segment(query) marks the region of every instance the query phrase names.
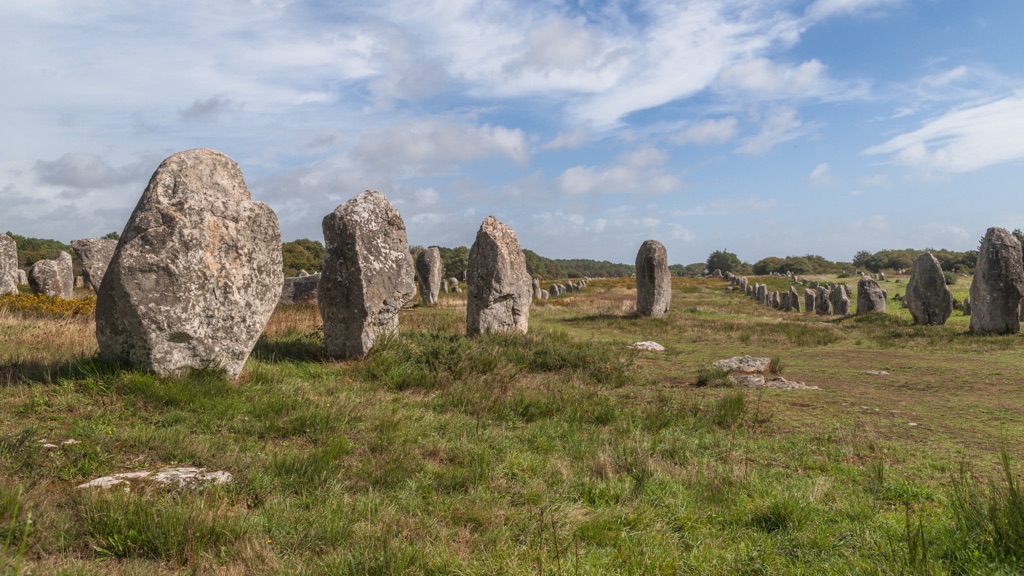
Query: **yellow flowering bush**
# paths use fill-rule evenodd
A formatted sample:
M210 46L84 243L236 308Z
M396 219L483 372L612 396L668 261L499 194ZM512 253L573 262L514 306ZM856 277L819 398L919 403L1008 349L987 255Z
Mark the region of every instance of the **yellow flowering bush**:
M95 295L88 295L84 297L69 300L37 294L19 293L21 294L8 294L0 296L0 311L13 312L37 316L62 317L88 315L93 313L95 309L96 299Z

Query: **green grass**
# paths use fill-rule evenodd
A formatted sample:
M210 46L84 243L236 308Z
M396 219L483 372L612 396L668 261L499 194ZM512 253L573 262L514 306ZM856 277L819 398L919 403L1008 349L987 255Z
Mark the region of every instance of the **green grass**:
M210 371L167 379L97 362L88 321L49 325L45 319L0 318L0 565L1 573L51 574L248 573L287 574L980 574L1017 573L1024 553L1024 505L1020 484L1024 415L1019 375L1024 367L1024 337L970 337L958 312L944 327L913 327L906 312L841 319L766 309L715 280L678 279L671 311L663 320L633 316L630 281L595 281L582 293L533 307L530 334L465 338L459 298L403 311L402 331L358 363L325 361L314 308L282 307L236 383ZM231 484L184 490L150 487L96 494L75 488L100 474L188 464L232 473ZM770 357L774 373L822 387L816 391L743 390L709 367L715 360L742 354ZM666 345L665 353L637 353L625 347L643 339ZM42 438L61 446L43 450Z

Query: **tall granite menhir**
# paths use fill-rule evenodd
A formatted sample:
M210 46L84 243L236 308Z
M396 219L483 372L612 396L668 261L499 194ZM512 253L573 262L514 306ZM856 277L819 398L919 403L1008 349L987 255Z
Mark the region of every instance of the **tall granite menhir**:
M976 334L993 334L1018 333L1020 329L1019 312L1021 299L1024 294L1024 267L1021 244L1014 235L1002 228L993 227L988 229L980 247L973 282L970 289L971 316L970 325L970 332Z
M5 234L0 234L0 295L9 293L18 294L18 263L16 243L14 239Z
M906 304L916 324L921 325L943 325L952 313L954 300L951 292L946 285L945 278L939 262L932 254L925 252L918 257L913 264L912 274L906 288Z
M671 277L667 260L667 252L664 246L658 240L645 240L641 246L636 256L635 265L637 288L637 313L645 316L662 317L669 311L671 300Z
M341 359L359 359L365 357L380 338L396 332L399 324L398 312L415 295L414 264L408 249L406 230L402 217L382 193L368 189L344 203L323 219L322 225L325 242L324 266L320 278L318 301L323 322L325 348L329 356Z
M415 259L417 283L422 303L426 305L436 305L443 275L443 267L439 247L429 247L420 252Z
M96 310L97 337L102 358L122 362L164 375L176 375L191 369L223 369L232 379L238 375L279 300L283 277L280 230L275 213L265 204L253 201L238 164L222 153L207 149L194 149L171 155L157 168L126 226L99 288Z
M527 332L533 289L532 279L527 270L525 257L515 232L509 227L492 216L488 216L482 223L470 251L467 270L467 336L498 332Z

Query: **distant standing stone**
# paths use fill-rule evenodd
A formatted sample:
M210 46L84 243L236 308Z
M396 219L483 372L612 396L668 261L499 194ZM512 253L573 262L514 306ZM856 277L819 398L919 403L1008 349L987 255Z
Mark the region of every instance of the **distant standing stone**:
M865 275L859 280L858 285L857 315L859 316L867 314L871 312L886 312L887 296L875 280Z
M96 306L96 332L101 356L108 361L117 361L165 375L178 374L190 369L223 369L232 379L238 375L278 302L283 281L281 239L277 217L267 205L253 201L238 164L222 153L207 149L194 149L175 154L160 163L130 218L101 283Z
M1024 294L1024 262L1022 262L1022 248L1017 238L1004 229L994 227L988 229L980 248L973 282L970 289L971 314L970 332L976 334L991 334L1018 333L1020 329L1019 311L1021 299Z
M84 281L93 291L98 293L103 277L116 249L118 240L93 238L89 239L72 240L71 244L73 249L81 262Z
M791 286L789 290L789 299L790 311L800 312L800 300L799 295L795 287Z
M829 297L831 292L828 288L820 284L815 291L814 310L817 315L829 315L833 314L832 306Z
M540 299L542 290L540 284L540 278L533 278L532 282L532 286L533 296L536 299Z
M322 224L325 241L325 259L319 287L319 306L324 325L325 350L329 356L342 359L360 359L366 356L379 339L397 332L399 325L399 311L415 295L414 264L408 249L406 229L402 217L384 195L374 190L367 190L345 202L324 218Z
M419 253L416 259L416 266L417 282L421 300L426 305L432 305L436 303L440 289L440 285L443 277L443 265L438 247L429 247Z
M804 301L805 305L804 312L807 313L815 312L815 305L817 293L816 290L812 290L808 288L805 288L804 293Z
M916 324L923 325L941 325L945 323L951 314L954 307L954 300L951 292L947 286L940 263L932 254L926 252L920 255L913 264L912 275L907 285L907 291L905 297L906 304Z
M19 279L18 274L19 271L16 244L15 240L6 234L0 234L0 295L10 293L17 294L18 290Z
M316 304L318 301L318 290L321 275L318 273L310 275L307 272L305 276L301 275L284 278L279 303L287 305L301 303Z
M671 298L671 277L667 260L667 252L664 246L658 240L646 240L641 246L637 254L635 262L637 285L637 311L640 315L658 317L662 317L670 310Z
M832 289L829 295L829 299L832 307L833 314L845 316L849 314L850 301L846 293L845 285L835 285Z
M965 316L971 316L972 311L970 299L969 297L965 297L962 307L964 317Z
M41 260L32 265L28 274L29 284L34 293L65 299L71 299L75 281L71 256L66 252L62 251L55 260Z
M19 285L27 285L29 284L27 271L19 268L17 271L17 276L18 280L17 281Z
M467 335L472 336L497 332L527 332L532 295L532 279L527 270L525 257L515 232L509 227L492 216L488 216L481 225L470 251L467 272Z

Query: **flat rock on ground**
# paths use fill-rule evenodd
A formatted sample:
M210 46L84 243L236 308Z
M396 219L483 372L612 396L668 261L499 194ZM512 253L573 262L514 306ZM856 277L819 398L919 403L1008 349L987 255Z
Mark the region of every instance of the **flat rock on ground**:
M171 467L153 471L139 471L120 473L98 478L78 486L79 489L97 488L108 489L118 486L122 486L129 491L133 485L138 486L144 483L151 483L163 486L171 486L181 488L194 488L206 484L224 484L232 480L232 475L224 471L207 472L205 468L189 467Z
M642 351L665 352L665 347L656 342L650 341L644 341L642 342L637 342L628 346L628 348L635 350Z

